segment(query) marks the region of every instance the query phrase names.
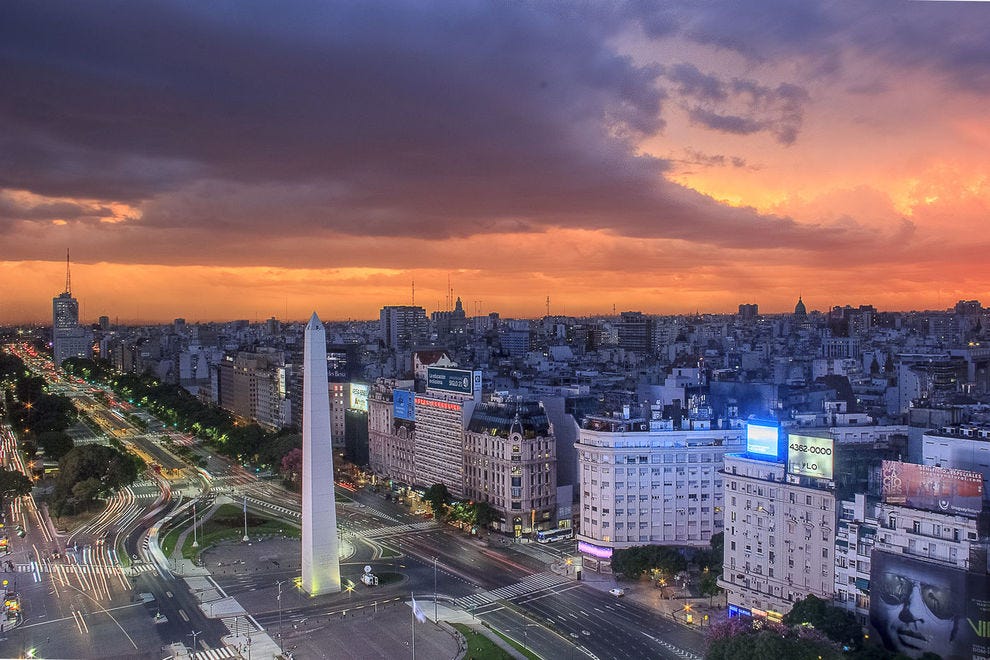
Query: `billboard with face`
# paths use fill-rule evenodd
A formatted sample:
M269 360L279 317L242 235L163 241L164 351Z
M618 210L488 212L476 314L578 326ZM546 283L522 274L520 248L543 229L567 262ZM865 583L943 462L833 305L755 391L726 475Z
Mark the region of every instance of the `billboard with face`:
M986 574L972 575L961 569L934 564L905 556L874 550L871 556L870 603L870 619L887 648L915 658L929 651L947 660L959 660L986 657L990 627L990 608Z
M982 511L983 488L982 474L960 469L905 463L883 460L882 465L882 495L885 502L919 509L959 515L976 516Z

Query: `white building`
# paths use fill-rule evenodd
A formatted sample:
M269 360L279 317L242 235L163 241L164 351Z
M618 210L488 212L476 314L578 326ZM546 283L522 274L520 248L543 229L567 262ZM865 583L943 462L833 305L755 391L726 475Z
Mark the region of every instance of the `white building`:
M658 429L665 425L645 420L616 417L590 417L585 420L576 444L580 485L580 527L578 537L586 554L585 567L607 570L607 564L599 565L597 559L609 558L613 549L650 544L706 546L723 525L723 494L721 470L724 454L743 449L741 429L711 429L708 420L698 420L705 430L692 430L689 420L683 420L687 430Z

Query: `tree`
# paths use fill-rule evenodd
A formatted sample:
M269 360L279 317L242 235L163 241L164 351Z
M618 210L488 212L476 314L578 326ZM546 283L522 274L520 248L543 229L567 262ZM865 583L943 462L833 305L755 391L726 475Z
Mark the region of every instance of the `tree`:
M499 512L486 501L479 501L474 504L475 512L475 524L479 527L484 528L488 528L492 523L497 522L500 518Z
M862 629L855 617L851 612L838 608L813 595L809 595L805 598L796 602L792 608L783 618L783 623L790 626L801 625L809 625L820 631L831 640L855 650L860 648L862 644Z
M721 593L722 591L717 582L718 576L714 571L706 569L702 573L699 588L702 596L709 596L711 605L713 597Z
M87 505L98 497L112 492L133 482L138 476L138 462L131 456L113 447L93 444L73 448L59 461L59 471L52 498L57 510L61 510L70 497L76 498L80 504ZM80 492L76 492L76 485L94 478L99 485L97 489L90 484L84 487ZM91 495L90 499L85 500L80 497L81 493Z
M441 518L445 516L448 508L452 500L452 496L445 484L434 484L425 490L424 499L430 504L436 518Z
M284 479L288 482L293 483L297 481L301 475L303 460L303 451L299 448L294 448L281 459L280 470Z
M16 470L1 469L0 472L0 511L5 505L5 498L9 496L17 497L30 493L33 485L30 479L22 473Z
M810 628L799 628L791 629L778 624L766 623L757 631L747 622L738 617L726 622L712 626L709 638L709 647L705 657L709 660L766 660L766 658L785 658L789 660L840 660L845 656L837 647L819 632Z
M60 431L45 431L37 435L36 441L39 447L43 449L47 457L53 460L57 461L74 447L73 439L67 433Z

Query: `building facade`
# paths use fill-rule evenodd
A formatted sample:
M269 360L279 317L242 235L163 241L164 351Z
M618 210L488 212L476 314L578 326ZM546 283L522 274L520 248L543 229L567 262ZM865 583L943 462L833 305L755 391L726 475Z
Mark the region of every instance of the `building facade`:
M477 404L464 435L464 497L487 502L498 511L502 520L496 526L500 531L520 536L538 529L547 529L555 526L557 477L555 439L552 425L539 402L518 400L512 396Z
M580 529L577 536L587 550L586 565L608 571L608 563L595 561L608 558L614 549L649 544L708 546L712 536L723 529L723 489L721 469L726 452L738 452L742 447L742 430L738 428L711 429L707 421L699 422L700 429L693 429L687 419L685 430L658 429L664 425L642 419L590 416L584 419L577 444L580 486Z

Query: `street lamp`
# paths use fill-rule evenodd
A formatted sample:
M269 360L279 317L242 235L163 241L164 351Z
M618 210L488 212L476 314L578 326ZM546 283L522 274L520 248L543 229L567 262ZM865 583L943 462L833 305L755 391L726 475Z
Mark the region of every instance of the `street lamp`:
M438 621L438 606L437 602L438 598L437 589L437 567L438 557L434 555L434 593L435 615L434 620L436 624Z
M282 586L285 580L275 582L278 589L277 599L278 603L279 629L278 633L280 652L284 651L282 636L282 606L281 602Z
M196 652L196 644L197 638L201 633L201 631L193 631L188 635L193 637L193 652Z
M193 548L197 548L199 547L197 535L197 527L196 506L194 502L192 509L193 509L193 523L194 541L192 545Z
M249 540L247 522L246 495L245 497L244 495L243 502L244 529L244 535L241 541L248 542Z

